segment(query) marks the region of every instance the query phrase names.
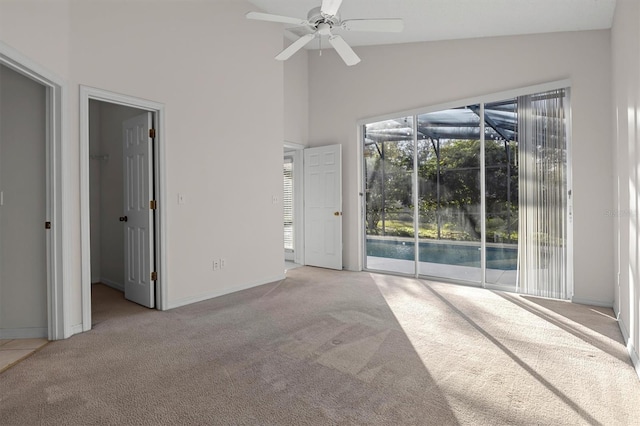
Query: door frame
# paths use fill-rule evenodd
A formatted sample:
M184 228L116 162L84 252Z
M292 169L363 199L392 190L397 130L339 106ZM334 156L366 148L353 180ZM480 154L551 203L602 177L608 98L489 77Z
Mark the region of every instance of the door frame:
M165 105L160 103L87 86L80 85L80 207L81 229L81 255L82 323L83 331L91 330L91 277L90 214L89 155L89 101L93 100L130 107L151 112L153 116L156 132L155 147L153 156L157 206L154 230L156 237L155 251L156 267L158 278L156 282L156 307L160 310L167 309L166 253L165 249L166 229L166 218L167 209L163 201L166 200L165 147L164 127L165 117Z
M64 167L63 157L69 150L68 143L67 112L67 86L63 79L30 59L11 47L0 41L0 64L44 86L46 91L46 136L45 145L46 155L45 166L46 220L51 223L51 229L46 233L47 317L47 339L52 340L64 339L73 333L66 321L65 309L69 307L68 296L70 292L71 272L69 258L66 254L70 252L69 200L65 193L71 180L69 167Z

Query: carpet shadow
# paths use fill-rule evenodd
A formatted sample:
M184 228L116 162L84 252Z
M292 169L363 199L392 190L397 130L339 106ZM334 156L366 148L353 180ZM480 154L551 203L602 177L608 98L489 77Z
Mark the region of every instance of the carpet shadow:
M584 305L578 306L579 310L569 302L551 300L505 293L497 291L493 291L493 293L527 311L548 322L617 359L630 365L631 362L627 354L622 350L617 351L609 344L591 336L575 327L563 322L541 309L526 303L519 298L521 298L553 311L555 313L602 335L607 338L622 344L622 336L616 324L612 328L609 321L603 323L599 325L594 320L594 316L602 322L602 315L594 313L590 314L584 311ZM600 308L601 310L606 312L606 308Z
M595 306L590 306L588 311L582 309L588 305L576 304L566 301L523 295L521 295L522 298L532 303L540 306L594 331L604 336L617 341L622 341L622 336L614 313L612 308L608 308ZM603 316L608 320L602 321Z
M456 306L444 296L427 283L423 282L424 287L432 293L432 294L446 305L458 316L464 320L478 332L498 348L524 370L532 377L555 395L568 406L585 421L589 424L596 425L602 425L589 412L579 405L530 366L519 357L496 338Z

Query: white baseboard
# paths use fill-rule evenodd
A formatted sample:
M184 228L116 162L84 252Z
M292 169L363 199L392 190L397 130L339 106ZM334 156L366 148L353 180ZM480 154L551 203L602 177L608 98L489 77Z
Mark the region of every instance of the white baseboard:
M11 339L34 338L48 338L48 331L46 327L35 327L31 328L26 328L4 329L0 329L0 339Z
M628 343L627 346L631 359L632 362L635 368L637 374L640 380L640 359L638 355L638 352L631 343Z
M233 293L251 288L285 279L285 273L273 277L253 282L242 284L234 288L229 288L192 297L167 302L166 309L172 309L210 299Z
M630 339L628 328L622 319L618 317L618 322L623 338L625 344L631 359L633 365L639 378L640 378L640 359L638 355L638 352L632 343Z
M613 301L609 302L596 301L594 300L572 297L571 300L572 303L580 304L585 305L597 306L598 307L613 308L614 304Z
M124 292L124 284L117 282L111 280L106 278L100 278L99 282L107 286L119 291Z

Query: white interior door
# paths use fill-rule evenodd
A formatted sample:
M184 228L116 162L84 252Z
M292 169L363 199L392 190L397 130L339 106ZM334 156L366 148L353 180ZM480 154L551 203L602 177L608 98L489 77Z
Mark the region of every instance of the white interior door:
M152 199L152 139L150 133L152 126L152 114L148 112L123 122L124 184L124 215L121 219L124 223L124 241L125 273L124 282L126 299L151 308L155 307L155 283L152 279L154 244L153 211L150 204Z
M332 145L321 147L304 149L304 159L305 239L305 264L309 265L342 270L342 200L341 161L341 145Z

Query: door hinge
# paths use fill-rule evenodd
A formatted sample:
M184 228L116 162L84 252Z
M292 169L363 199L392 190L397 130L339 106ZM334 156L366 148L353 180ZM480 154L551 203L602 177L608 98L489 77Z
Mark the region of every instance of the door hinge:
M50 221L46 221L45 224L45 229L51 229L51 223Z
M150 210L155 210L157 208L157 204L156 200L150 200Z
M150 128L149 131L149 137L151 138L155 138L156 136L156 130L154 128Z
M157 272L153 271L155 272L151 272L151 279L152 281L156 281L158 279L157 276Z

